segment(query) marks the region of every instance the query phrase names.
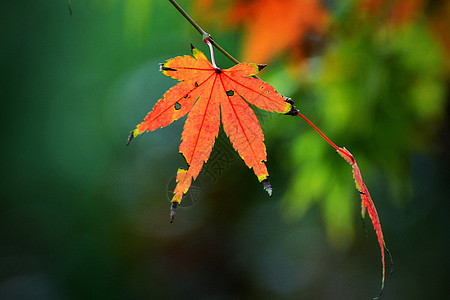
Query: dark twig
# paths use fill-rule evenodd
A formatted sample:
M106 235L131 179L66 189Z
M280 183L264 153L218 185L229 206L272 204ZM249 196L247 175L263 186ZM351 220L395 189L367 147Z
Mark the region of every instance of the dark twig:
M71 2L72 1L68 0L68 8L71 18L73 13Z
M217 43L214 40L209 33L208 33L194 21L184 9L174 0L169 0L169 1L183 16L202 36L202 38L204 41L208 39L211 43L211 44L228 58L232 61L237 64L241 63L240 62L230 54Z

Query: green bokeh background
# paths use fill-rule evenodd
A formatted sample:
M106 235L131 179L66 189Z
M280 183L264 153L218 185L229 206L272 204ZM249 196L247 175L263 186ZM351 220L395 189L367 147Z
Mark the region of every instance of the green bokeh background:
M200 37L167 1L119 0L72 1L74 16L70 16L65 1L0 3L2 124L2 198L0 206L0 299L368 299L377 295L381 277L379 248L369 220L367 237L359 222L359 200L352 181L350 167L299 118L258 113L266 136L273 196L269 199L253 174L232 150L222 131L212 154L213 158L196 182L173 224L168 223L169 198L177 168L186 166L178 152L183 120L141 137L125 148L127 135L174 82L158 72L158 63L175 56L189 53L190 42L207 52ZM441 299L448 295L449 262L449 172L448 73L444 53L423 19L399 31L386 32L351 15L347 6L330 1L342 31L336 29L326 50L309 62L310 71L305 78L290 78L281 56L261 76L296 101L298 107L340 146L345 146L355 155L379 212L386 240L395 260L395 275L386 282L385 299ZM228 51L238 56L242 37L238 31L213 34ZM217 53L218 66L228 67L232 64ZM180 1L189 11L190 1Z

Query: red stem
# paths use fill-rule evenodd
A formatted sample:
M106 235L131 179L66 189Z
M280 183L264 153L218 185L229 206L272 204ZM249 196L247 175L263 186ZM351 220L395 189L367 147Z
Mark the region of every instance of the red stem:
M299 112L297 112L299 116L303 118L306 122L318 132L329 144L339 152L344 154L352 160L353 160L353 157L347 152L349 151L344 151L343 149L339 147L334 143L321 131L312 123L309 119Z
M320 131L309 119L299 112L298 111L298 115L304 119L305 121L309 123L309 125L313 127L328 143L337 150L339 151L340 148L336 145Z

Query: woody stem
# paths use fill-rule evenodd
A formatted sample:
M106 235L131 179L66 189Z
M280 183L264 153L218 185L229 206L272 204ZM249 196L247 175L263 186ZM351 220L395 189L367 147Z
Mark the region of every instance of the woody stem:
M202 37L205 42L209 40L211 44L228 58L232 61L237 64L241 63L212 39L211 35L208 33L194 21L184 9L174 0L169 0L169 1L183 16L202 36Z

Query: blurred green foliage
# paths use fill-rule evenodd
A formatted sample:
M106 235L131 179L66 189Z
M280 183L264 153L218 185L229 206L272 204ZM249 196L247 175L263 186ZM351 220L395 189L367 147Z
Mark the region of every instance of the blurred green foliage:
M398 207L412 200L413 191L410 180L410 158L412 154L426 153L428 148L436 141L436 131L442 123L445 110L446 85L443 54L429 29L421 22L400 28L390 28L386 25L376 26L371 23L357 26L360 20L350 14L338 27L335 39L322 57L319 69L313 78L310 89L314 96L310 115L316 116L319 126L335 142L350 149L355 155L370 186L376 181L390 189L381 200L375 199L375 203L382 201L392 202ZM330 155L332 148L312 134L298 134L293 143L290 168L296 169L285 197L285 203L291 208L290 213L301 216L316 202L322 207L330 240L336 247L348 247L354 233L352 224L357 208L354 203L357 196L351 183L350 168ZM341 27L355 28L352 32L340 31ZM301 107L302 92L295 94Z
M125 147L127 135L174 82L158 72L158 63L174 56L188 54L190 42L207 52L199 36L167 1L115 0L72 0L73 16L69 15L66 1L1 2L0 6L2 47L0 51L2 104L2 200L0 204L0 299L226 299L230 298L309 299L366 299L377 294L380 277L379 249L373 233L369 231L368 240L359 226L359 200L352 181L350 167L315 133L298 118L260 114L268 148L268 166L275 195L269 199L252 173L229 147L223 132L214 153L220 158L208 165L211 173L204 172L195 183L200 192L195 205L180 209L174 224L168 223L169 193L177 168L186 164L177 153L183 121L136 139L130 147ZM281 60L270 66L261 76L282 92L293 97L299 108L339 145L348 147L356 158L379 211L387 242L398 266L394 277L386 281L386 299L441 299L447 295L447 278L450 262L446 253L449 243L448 204L448 76L444 69L444 57L434 37L421 20L396 32L367 23L367 28L343 12L341 31L337 30L323 55L310 59L310 73L304 78L290 78ZM214 33L216 40L233 54L239 49L240 32ZM226 59L217 54L219 66L231 66ZM179 1L189 10L191 1Z

